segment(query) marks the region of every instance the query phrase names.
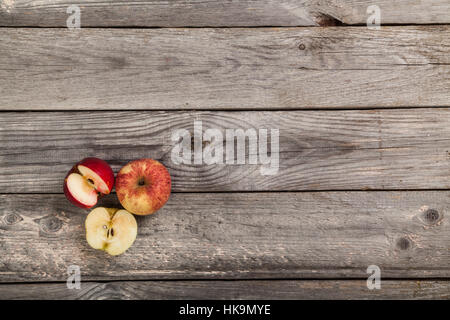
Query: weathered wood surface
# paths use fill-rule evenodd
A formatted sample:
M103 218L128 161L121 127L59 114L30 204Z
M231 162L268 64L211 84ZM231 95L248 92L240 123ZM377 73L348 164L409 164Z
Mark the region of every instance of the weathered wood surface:
M138 217L138 237L134 244L125 254L115 257L90 248L85 240L84 223L87 211L71 206L62 195L0 195L0 282L66 281L68 265L80 265L82 280L191 279L334 278L367 278L366 268L370 265L378 265L381 269L381 278L450 277L450 250L449 191L427 191L423 192L365 192L237 193L173 194L166 206L153 216ZM101 203L107 206L117 205L115 196L110 196Z
M212 0L205 1L201 0L141 1L106 0L101 2L94 0L75 1L69 3L63 0L0 0L0 26L49 26L66 27L66 21L69 16L66 12L68 5L77 4L81 10L81 27L90 27L130 26L137 27L145 26L150 27L215 26L309 26L343 24L366 24L368 18L367 7L376 4L381 8L381 22L385 24L425 24L450 23L450 3L446 0L382 0L374 2L369 0L333 0L309 0L305 1L293 0L261 0L257 1L247 0L232 1Z
M96 156L108 161L116 172L129 161L146 157L159 160L168 167L173 181L172 190L176 192L339 190L450 189L450 109L427 108L423 109L324 111L283 111L267 112L257 111L235 112L97 112L2 112L0 118L0 193L61 193L63 180L66 174L75 163L87 156ZM245 164L175 164L172 156L177 142L172 142L172 134L179 129L186 129L193 134L194 120L202 121L203 130L217 127L225 137L226 129L279 129L279 168L277 174L263 175L259 156L256 164L249 164L249 150L245 150ZM273 150L268 138L268 150ZM227 147L224 141L223 149L224 155ZM209 144L204 140L203 148Z
M67 288L66 283L37 284L6 284L0 285L0 299L43 299L47 300L60 299L104 300L149 299L193 299L212 300L222 299L229 300L244 299L248 300L285 299L371 299L450 299L450 281L407 280L403 281L382 280L382 288L378 290L368 290L365 280L280 280L214 281L122 281L103 283L86 282L81 284L81 290L71 290Z
M0 110L55 110L206 109L282 109L450 106L450 26L387 27L370 31L365 27L333 28L167 29L82 29L78 31L63 29L41 29L3 28L0 34Z

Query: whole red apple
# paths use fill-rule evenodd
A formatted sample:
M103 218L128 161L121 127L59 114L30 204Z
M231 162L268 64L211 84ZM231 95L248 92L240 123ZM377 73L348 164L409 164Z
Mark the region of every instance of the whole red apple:
M82 160L71 169L64 180L64 192L67 199L78 207L85 208L93 207L97 202L99 194L109 194L114 186L114 174L110 166L103 160L91 157Z
M124 166L119 172L116 178L116 191L119 201L126 210L137 215L149 215L160 209L168 200L171 192L171 179L168 170L158 161L151 159L140 159L131 162Z

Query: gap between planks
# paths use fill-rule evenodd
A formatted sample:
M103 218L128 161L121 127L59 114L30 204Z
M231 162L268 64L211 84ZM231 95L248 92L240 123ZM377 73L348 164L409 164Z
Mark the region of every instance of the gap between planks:
M399 109L403 110L428 109L433 108L446 109L450 108L450 106L440 105L430 105L426 106L403 106L381 107L371 106L355 108L350 107L346 108L345 107L339 108L330 107L316 108L307 108L309 107L301 108L251 108L229 109L225 108L221 109L179 109L175 108L170 110L166 109L114 109L115 112L165 112L169 111L178 112L180 111L185 112L194 112L199 111L212 112L216 111L223 112L237 112L256 111L254 112L263 111L284 111L289 112L293 111L310 112L318 112L316 111L327 112L346 111L359 110L363 111L372 110L395 110ZM24 109L16 110L0 109L0 113L18 113L49 112L69 112L74 113L81 112L79 113L90 112L111 112L111 110L102 109L98 110L82 109L68 109L64 110L58 109L35 110L31 109L28 110Z

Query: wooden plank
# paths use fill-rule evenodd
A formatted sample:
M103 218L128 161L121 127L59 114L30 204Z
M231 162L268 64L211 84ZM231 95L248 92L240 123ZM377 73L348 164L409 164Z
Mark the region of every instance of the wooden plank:
M382 286L380 290L369 290L366 285L366 281L360 280L300 280L216 281L123 281L102 283L82 282L80 290L67 289L66 283L40 284L6 284L0 285L0 297L5 300L22 299L52 300L59 299L101 300L106 299L111 300L144 299L157 300L161 299L182 300L188 299L217 300L221 299L228 300L244 299L249 300L255 299L260 300L302 299L306 300L315 299L450 299L450 281L407 280L397 281L388 280L382 281Z
M111 164L115 173L129 161L145 157L157 159L167 166L173 181L173 191L178 192L341 190L365 190L446 189L450 188L450 109L405 109L353 111L199 112L14 112L0 113L0 193L62 193L62 180L75 163L87 156L98 156ZM226 139L226 129L253 129L256 135L260 129L279 129L279 168L270 175L264 175L259 154L255 165L250 163L248 146L245 150L245 164L226 164L224 154L222 164L197 164L191 159L191 163L176 163L178 141L172 141L172 134L180 129L186 129L194 135L194 121L202 121L202 131L212 128L218 129ZM269 138L267 150L274 150ZM223 154L228 146L223 142ZM206 140L201 145L206 148L208 144ZM195 141L190 146L193 153Z
M369 30L365 27L346 28L344 35L340 27L330 28L168 29L84 29L77 31L62 29L39 29L3 28L0 37L0 110L100 110L159 109L283 109L450 106L450 26L415 26L411 27L386 27L381 30Z
M228 26L309 26L343 24L366 24L369 15L366 9L375 2L368 0L338 0L334 1L314 0L301 1L295 0L262 0L254 1L250 0L230 1L213 0L205 1L196 0L186 1L182 0L160 1L140 1L126 2L119 0L107 0L100 2L93 0L76 1L69 4L62 0L2 0L0 4L0 26L17 26L66 27L66 21L69 16L66 12L69 5L76 4L81 8L81 27L108 27L112 26L141 27ZM375 3L381 8L381 22L385 24L425 24L450 23L450 3L446 0L396 0L380 0Z
M114 257L90 248L85 240L84 223L87 211L69 205L63 195L0 195L0 282L67 281L69 265L76 265L80 267L82 281L109 280L194 279L333 278L351 278L366 279L368 265L379 265L382 278L450 278L450 254L449 191L429 191L425 192L355 192L283 193L235 193L173 194L164 208L152 217L138 217L138 237L132 247L123 255ZM109 196L101 205L117 206L115 196Z

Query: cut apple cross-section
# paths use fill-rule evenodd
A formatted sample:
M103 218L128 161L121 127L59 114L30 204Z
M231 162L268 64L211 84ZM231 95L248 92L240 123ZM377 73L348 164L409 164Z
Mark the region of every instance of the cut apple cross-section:
M118 255L123 253L132 245L136 238L137 234L137 223L133 215L127 211L113 208L97 207L88 214L85 223L87 241L92 248L105 251L111 255Z
M114 174L110 166L103 160L96 158L85 158L73 167L66 177L64 184L64 192L68 200L74 204L82 208L89 208L95 205L97 202L99 194L109 194L113 188L114 182Z

